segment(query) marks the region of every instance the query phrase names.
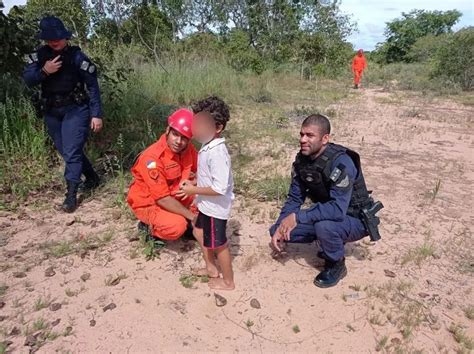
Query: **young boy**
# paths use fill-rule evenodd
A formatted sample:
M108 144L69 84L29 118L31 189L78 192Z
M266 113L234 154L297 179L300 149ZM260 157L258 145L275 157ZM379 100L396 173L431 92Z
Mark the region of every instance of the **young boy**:
M197 186L188 181L182 182L178 197L197 195L196 202L199 213L195 220L193 233L200 244L203 252L206 268L198 271L197 275L209 275L209 288L223 290L233 290L235 286L233 277L232 260L226 236L226 224L230 214L232 201L234 197L233 190L233 178L231 168L231 161L225 144L225 140L221 135L229 119L229 108L222 100L214 95L196 103L193 107L194 116L192 129L194 138L202 144L198 157ZM224 278L219 278L219 272L217 268L215 259L216 257Z

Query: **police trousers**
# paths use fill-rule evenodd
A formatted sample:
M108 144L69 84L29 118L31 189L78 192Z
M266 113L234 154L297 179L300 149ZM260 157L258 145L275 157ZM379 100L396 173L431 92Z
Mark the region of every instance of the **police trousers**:
M66 106L52 108L47 111L44 116L47 129L49 135L53 141L56 148L61 155L65 162L65 169L64 176L67 182L81 183L81 176L83 173L87 176L93 169L92 165L84 153L84 147L89 134L91 117L90 116L88 104L77 105L71 104Z
M359 240L368 235L363 223L359 219L346 215L342 221L337 221L325 220L316 222L313 224L298 223L296 227L290 234L290 243L310 243L318 239L322 251L332 260L337 261L344 257L344 244L348 242L353 242ZM273 237L279 225L279 222L271 226L269 234ZM286 215L280 216L279 220L282 220Z

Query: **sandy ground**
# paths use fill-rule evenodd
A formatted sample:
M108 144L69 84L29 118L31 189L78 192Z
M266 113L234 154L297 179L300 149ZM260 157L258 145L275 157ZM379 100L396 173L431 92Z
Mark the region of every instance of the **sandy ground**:
M10 352L131 352L359 352L470 352L473 344L473 212L474 158L473 109L447 100L428 100L418 96L370 89L357 92L349 99L333 106L334 140L360 151L368 186L385 205L381 228L382 240L374 245L366 240L346 246L348 275L337 287L321 290L311 284L322 261L316 257L317 245L290 245L288 255L277 261L270 256L267 231L271 216L256 220L247 208L242 208L243 198L237 197L231 230L237 290L218 293L228 300L225 306L217 307L214 292L199 280L184 287L180 279L201 261L195 242L179 241L162 250L159 258L145 261L137 240L136 224L123 209L111 206L109 195L103 191L85 202L73 216L54 211L52 204L62 202L59 195L51 194L50 203L39 207L32 204L14 212L1 212L0 223L0 338ZM272 203L256 203L262 211L276 208Z

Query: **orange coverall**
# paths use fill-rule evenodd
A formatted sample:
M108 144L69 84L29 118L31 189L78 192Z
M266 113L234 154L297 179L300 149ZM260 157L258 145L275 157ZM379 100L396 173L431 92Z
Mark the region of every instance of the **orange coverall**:
M359 86L362 75L364 69L367 68L367 62L363 52L359 51L355 57L353 58L352 65L352 71L354 74L354 84Z
M166 240L175 240L182 236L186 230L188 223L183 216L169 212L156 204L157 200L170 196L174 196L179 189L179 184L182 180L191 179L191 173L195 173L197 169L197 151L191 143L180 155L172 152L168 146L165 133L158 141L147 148L138 157L131 170L134 179L128 193L127 202L138 219L149 226L153 235ZM188 198L183 201L178 199L185 207L193 210L193 198Z

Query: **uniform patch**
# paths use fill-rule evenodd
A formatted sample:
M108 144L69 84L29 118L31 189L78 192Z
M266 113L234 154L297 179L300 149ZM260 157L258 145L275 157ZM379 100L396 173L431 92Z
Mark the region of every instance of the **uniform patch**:
M148 169L156 169L157 165L156 166L156 161L152 160L148 160L150 161L147 161L146 165Z
M92 65L92 63L89 67L88 71L91 75L92 74L94 73L96 69L95 65Z
M25 60L26 60L28 64L31 64L38 61L38 56L36 52L29 54L25 56Z
M158 179L159 175L159 173L158 169L154 168L156 169L149 169L148 172L149 176L154 180Z
M347 188L350 184L350 180L348 175L346 175L340 182L336 184L336 187L341 188Z
M342 172L341 169L340 169L336 167L331 173L329 178L334 182L336 182L339 178L340 177Z
M83 60L80 66L80 69L84 71L87 71L89 69L90 63L88 61L84 60Z

